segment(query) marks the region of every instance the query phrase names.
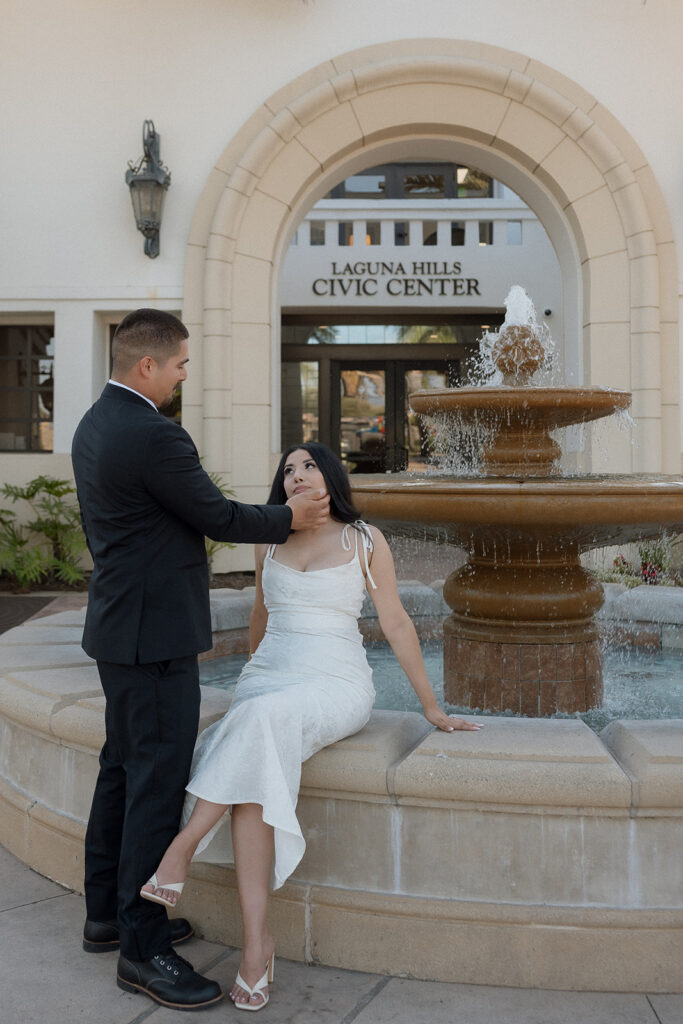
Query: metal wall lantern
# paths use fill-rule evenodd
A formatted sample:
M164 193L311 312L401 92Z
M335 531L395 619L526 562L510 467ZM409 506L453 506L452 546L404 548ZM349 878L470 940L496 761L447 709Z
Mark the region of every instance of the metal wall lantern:
M129 169L124 177L130 190L137 228L145 237L144 253L151 258L156 258L159 253L159 234L165 193L170 184L171 178L170 171L160 162L160 137L155 131L153 121L145 120L143 124L143 155L137 163L129 162Z

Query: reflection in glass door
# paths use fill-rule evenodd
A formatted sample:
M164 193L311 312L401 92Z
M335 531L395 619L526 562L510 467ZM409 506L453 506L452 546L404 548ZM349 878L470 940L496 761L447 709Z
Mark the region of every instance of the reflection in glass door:
M385 468L386 434L386 370L365 364L357 368L345 368L339 370L339 442L341 459L349 472L383 472Z
M283 451L295 444L320 440L319 421L319 363L312 361L282 363L282 393L281 443Z

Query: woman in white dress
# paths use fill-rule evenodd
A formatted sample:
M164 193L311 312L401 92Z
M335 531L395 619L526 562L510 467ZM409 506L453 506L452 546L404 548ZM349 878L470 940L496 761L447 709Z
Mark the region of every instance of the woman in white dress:
M377 610L381 628L419 698L428 721L443 731L479 729L477 724L450 717L439 708L427 676L416 631L399 598L392 556L382 532L362 522L352 502L348 479L339 458L322 444L307 443L284 452L273 483L268 503L283 503L295 493L325 489L330 495L330 518L322 528L291 533L284 545L256 547L256 595L250 622L250 659L240 676L229 712L200 735L195 751L183 817L183 827L168 849L157 870L139 895L174 907L194 854L208 844L227 810L231 809L231 833L245 944L239 971L230 995L238 1009L258 1010L267 1004L275 944L265 921L269 888L281 886L300 862L306 846L295 814L302 763L320 749L363 728L371 714L375 693L357 622L367 587Z

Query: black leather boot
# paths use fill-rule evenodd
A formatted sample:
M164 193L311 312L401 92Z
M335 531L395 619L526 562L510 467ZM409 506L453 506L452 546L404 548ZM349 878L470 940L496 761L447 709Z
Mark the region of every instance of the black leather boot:
M146 994L156 1002L164 1006L180 1010L191 1010L206 1007L222 999L223 993L218 983L195 972L190 964L171 949L159 954L148 961L134 962L120 956L118 961L117 982L118 987L129 992Z

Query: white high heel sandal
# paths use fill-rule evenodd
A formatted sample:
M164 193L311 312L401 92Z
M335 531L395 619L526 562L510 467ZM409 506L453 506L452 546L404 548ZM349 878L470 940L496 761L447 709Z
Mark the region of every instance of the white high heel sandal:
M241 1003L235 1000L233 1004L237 1010L258 1011L264 1008L269 1001L270 995L264 989L273 982L275 957L274 952L267 963L265 972L253 988L246 983L238 971L235 982L238 985L248 993L250 998L253 996L260 996L262 1000L259 1004Z
M156 891L157 888L169 890L178 893L178 898L174 901L169 900L162 896L158 895L154 892L147 891L142 888L139 893L140 897L151 902L158 903L173 909L177 904L184 887L184 883L166 883L159 885L155 872L146 884L151 884Z

